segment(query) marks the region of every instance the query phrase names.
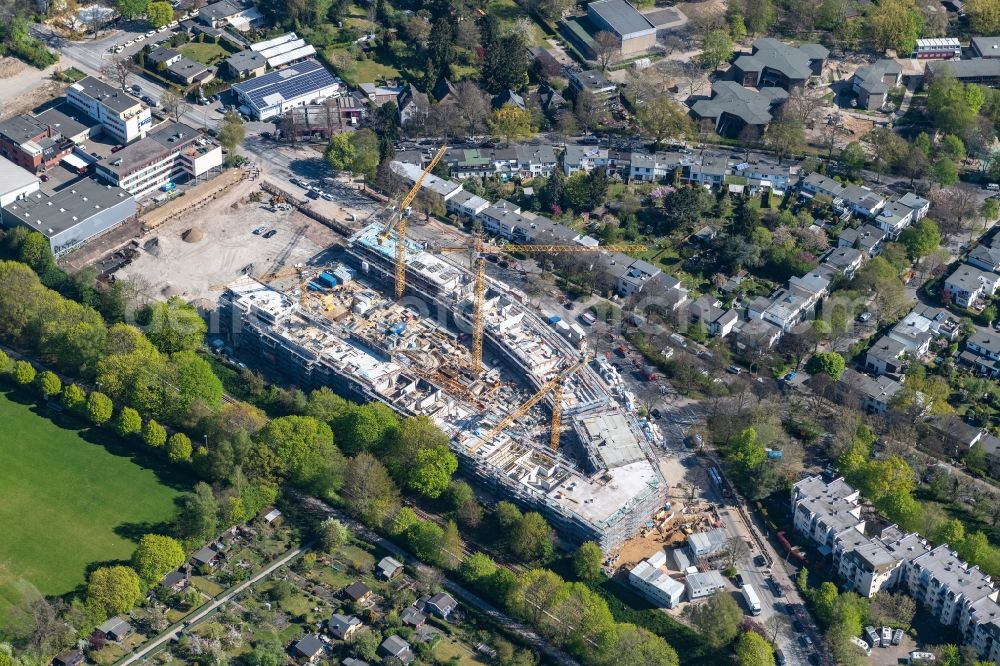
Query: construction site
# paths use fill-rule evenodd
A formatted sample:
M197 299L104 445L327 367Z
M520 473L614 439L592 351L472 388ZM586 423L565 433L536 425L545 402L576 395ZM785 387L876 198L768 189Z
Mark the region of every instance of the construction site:
M329 387L348 398L361 401L380 400L404 416L425 415L447 433L464 470L498 495L543 513L563 538L570 542L595 541L609 554L639 532L666 506L667 483L659 470L655 452L661 437L655 424L637 415L617 371L602 359L593 361L572 328L560 329L546 321L519 291L485 276L484 257L489 250L478 237L466 247L428 249L406 238L406 209L420 184L419 179L409 194L348 240L344 264L302 269L296 286L284 291L246 275L230 284L219 301L221 331L238 355L257 360L303 388ZM532 246L517 246L518 251L532 251ZM543 251L563 251L553 245Z

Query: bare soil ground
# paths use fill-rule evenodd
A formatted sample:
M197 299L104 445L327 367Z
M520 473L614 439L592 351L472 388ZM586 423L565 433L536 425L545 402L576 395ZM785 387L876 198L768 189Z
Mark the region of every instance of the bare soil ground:
M35 69L14 58L2 57L0 61L0 86L2 90L0 97L0 120L27 112L55 97L62 95L66 84L54 80L50 77L59 67L58 63L44 70Z

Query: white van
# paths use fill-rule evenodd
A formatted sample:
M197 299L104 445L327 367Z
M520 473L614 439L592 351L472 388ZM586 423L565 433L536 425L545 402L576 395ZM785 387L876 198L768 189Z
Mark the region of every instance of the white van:
M990 183L986 185L986 189L992 191L1000 191L1000 184L994 183Z

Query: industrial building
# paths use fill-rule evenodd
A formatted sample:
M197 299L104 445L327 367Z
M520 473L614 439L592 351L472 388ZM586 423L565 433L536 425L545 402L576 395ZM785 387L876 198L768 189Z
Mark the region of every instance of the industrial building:
M619 45L619 56L625 56L645 52L656 44L656 27L627 0L599 0L589 4L587 8L587 16L599 31L605 31L614 35Z
M127 93L93 77L87 77L70 85L66 90L66 97L71 106L83 112L99 123L108 134L120 143L127 143L141 136L150 128L152 120L149 108Z
M94 179L81 179L52 194L37 191L2 208L2 223L8 227L23 226L42 233L49 241L53 255L59 256L97 236L134 218L136 214L136 203L134 197L120 188L101 183Z
M274 69L312 57L316 54L316 49L297 36L293 31L272 39L252 44L249 48L264 58L268 67Z
M606 379L590 365L582 366L564 382L561 405L567 446L555 451L548 446L547 419L534 412L488 441L481 437L544 383L580 358L579 348L523 304L527 298L507 285L488 279L484 311L484 345L499 363L477 375L471 371L470 356L456 329L469 331L473 278L469 272L407 241L407 294L418 297L420 305L400 305L383 297L380 290L394 281L395 239L378 239L381 227L376 223L352 236L347 252L358 271L358 279L327 284L320 311L299 304L296 300L246 277L231 285L221 301L222 329L238 351L261 359L303 388L326 386L351 399L384 402L402 415L426 415L447 433L463 469L498 494L544 514L565 539L578 543L593 539L608 553L636 533L665 504L666 482L644 452L661 438L655 425L636 417L623 384ZM577 456L564 455L563 448L582 453Z
M38 177L14 163L0 156L0 207L6 206L39 190L40 182Z
M125 190L138 197L183 177L196 178L222 165L222 150L211 138L182 123L166 122L140 140L111 155L97 165L96 173L102 179Z
M232 87L241 105L245 106L255 120L266 120L282 114L293 108L317 102L337 94L341 88L341 81L315 60L309 59L304 61L244 82L236 83Z

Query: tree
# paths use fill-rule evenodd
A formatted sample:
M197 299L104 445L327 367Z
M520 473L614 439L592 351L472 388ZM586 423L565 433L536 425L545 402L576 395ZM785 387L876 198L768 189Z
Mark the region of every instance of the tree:
M127 437L139 433L143 427L142 418L136 410L130 407L123 407L119 413L115 426L116 432L123 437Z
M324 152L324 159L330 167L336 171L346 171L350 169L356 157L353 145L347 133L340 133L332 136Z
M40 392L45 399L50 399L59 394L62 389L62 383L58 376L52 372L47 370L40 373L37 377L37 385Z
M87 396L84 390L75 384L68 384L63 388L62 395L62 401L64 408L70 411L75 411L81 408L86 401Z
M505 105L491 113L487 121L490 132L496 137L504 139L508 144L514 139L529 138L534 132L531 114L527 111L511 104Z
M979 213L984 220L984 224L995 221L1000 217L1000 201L994 198L989 198L984 200L981 205Z
M148 585L153 585L165 575L185 562L185 553L180 543L168 536L153 534L147 534L142 537L132 557L132 567Z
M658 96L642 105L637 110L637 121L644 136L653 140L657 149L666 138L682 138L694 135L693 124L686 112L682 109L667 96Z
M872 5L868 11L865 26L870 41L876 51L895 50L900 57L904 57L912 51L920 34L922 20L913 0L885 0L876 5Z
M437 564L442 560L442 548L444 541L444 530L435 523L429 520L419 520L409 528L406 535L410 550L420 559L428 563Z
M937 250L940 244L941 238L940 230L934 221L926 217L902 231L897 239L906 247L908 255L912 259L917 260L930 254Z
M168 440L167 445L168 457L170 461L176 463L189 461L193 452L191 440L187 435L178 432L171 435Z
M154 304L149 311L149 323L145 332L147 337L161 352L169 354L184 351L195 351L201 347L208 327L196 309L179 297L175 296L164 302Z
M663 639L645 628L625 623L621 623L616 626L618 640L613 654L608 655L604 662L610 666L634 666L640 664L647 666L678 666L679 660L676 651Z
M324 551L328 553L333 553L341 546L347 543L350 537L350 532L340 521L334 518L328 518L320 524L319 534L321 545Z
M864 166L866 159L864 151L860 144L856 141L852 141L846 145L839 155L838 159L847 176L853 178Z
M333 432L327 424L307 416L287 416L271 420L258 434L258 459L254 469L266 475L274 475L286 479L293 485L306 491L323 495L331 493L340 487L346 462L340 452L334 445Z
M928 96L927 107L936 128L949 134L964 134L972 124L976 114L972 107L966 86L948 74L946 67L944 73L938 73L928 87Z
M554 548L554 533L542 515L535 512L530 512L523 515L514 527L509 536L507 546L512 555L522 562L539 562L548 560L551 556Z
M179 122L181 117L190 107L183 97L177 94L170 89L165 89L159 100L161 109L175 122Z
M384 466L369 453L361 453L348 461L345 473L345 482L341 492L348 511L369 525L381 525L399 504L399 492Z
M169 2L159 1L159 2L150 2L147 13L147 19L152 26L158 28L165 26L173 20L173 9Z
M142 426L141 436L144 443L153 448L157 448L166 444L167 438L167 431L157 421L150 419Z
M525 38L523 34L517 31L513 31L503 34L496 18L493 14L487 14L480 22L481 41L483 53L483 61L481 69L481 79L484 91L492 95L497 95L507 90L520 90L526 85L528 68Z
M997 0L970 0L969 4L964 8L970 20L971 27L975 34L983 35L992 34L997 34L1000 30L1000 2Z
M945 187L956 185L959 181L958 171L954 161L946 157L942 157L935 161L932 168L934 179L940 186Z
M425 416L408 418L387 437L385 461L397 482L404 487L431 498L437 498L447 489L452 476L457 469L457 459L451 451L448 436L432 421Z
M218 131L217 138L219 142L229 153L233 153L236 149L243 141L245 137L245 129L242 121L239 115L233 111L227 111L224 116L220 124Z
M16 360L13 365L13 377L18 385L25 386L33 382L36 376L36 370L29 362L22 360Z
M99 426L108 422L111 418L113 414L113 404L110 398L106 395L98 391L92 391L88 397L86 403L86 410L88 418L93 424Z
M104 617L124 613L132 609L142 599L141 582L139 576L131 567L124 566L101 567L92 572L88 581L86 596L86 603L93 608Z
M218 525L219 506L209 485L200 481L195 485L193 492L182 495L177 501L178 510L175 520L175 528L178 537L197 543L203 542L215 536Z
M723 591L716 593L703 603L692 608L691 621L694 626L705 638L707 643L714 649L718 649L728 644L737 636L740 624L743 618L743 613L738 604L728 592Z
M371 180L375 178L375 174L379 161L379 152L378 139L374 132L367 128L363 128L350 135L350 143L353 150L354 156L349 167L352 173L364 175L366 179Z
M579 546L573 555L573 569L577 578L585 582L591 582L596 580L601 576L602 572L603 553L600 548L595 542L587 541Z
M838 379L846 367L846 363L843 356L836 352L820 352L813 355L806 364L806 371L813 374L825 373L834 380Z
M805 148L805 136L803 124L795 119L784 118L769 125L764 137L765 145L775 152L780 159L800 153Z
M387 406L382 403L370 403L363 405L350 405L341 417L335 420L333 425L336 442L345 453L352 454L374 450L380 446L387 435L398 427L399 421L394 412Z
M462 81L455 86L455 110L462 121L462 133L472 137L481 134L486 128L487 119L490 113L490 98L473 81Z
M105 61L101 68L101 73L107 78L118 84L118 87L124 90L127 85L128 79L136 69L131 57L123 54L113 54ZM129 2L145 3L149 0L126 0Z
M610 64L621 52L621 45L617 37L613 34L603 30L596 33L593 38L594 44L594 50L602 72L605 72Z
M711 32L704 38L701 60L705 66L714 71L723 63L728 61L732 54L733 50L733 40L728 31L719 29Z
M742 0L742 14L746 28L752 35L765 34L767 33L776 20L776 12L773 4L771 0Z
M863 140L869 147L872 158L871 166L878 174L884 174L901 162L909 153L909 144L890 128L879 127L866 134Z
M770 644L759 634L753 631L747 631L741 635L736 644L736 653L740 666L774 666L775 662L774 652Z

